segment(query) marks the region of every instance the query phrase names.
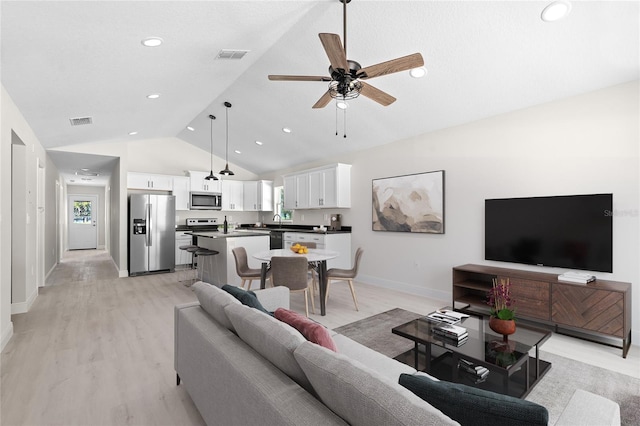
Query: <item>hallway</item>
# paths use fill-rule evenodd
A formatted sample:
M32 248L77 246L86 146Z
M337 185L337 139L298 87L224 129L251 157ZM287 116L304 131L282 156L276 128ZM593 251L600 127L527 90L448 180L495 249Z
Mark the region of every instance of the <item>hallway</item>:
M178 282L176 273L120 278L110 257L104 250L79 250L66 253L63 260L50 275L46 286L39 289L39 294L29 312L12 316L14 335L2 353L1 366L1 425L152 425L202 425L202 420L183 387L175 387L175 372L173 366L173 305L197 300L192 291Z

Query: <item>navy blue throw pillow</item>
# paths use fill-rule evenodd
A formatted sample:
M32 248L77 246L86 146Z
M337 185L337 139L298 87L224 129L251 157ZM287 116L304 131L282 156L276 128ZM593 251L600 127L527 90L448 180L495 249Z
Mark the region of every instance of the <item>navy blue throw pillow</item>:
M267 314L273 315L265 309L262 305L253 291L247 291L241 288L227 284L222 287L222 290L226 291L239 300L242 304L259 310Z
M547 409L539 404L461 384L442 381L435 381L426 376L401 374L398 383L403 386L428 403L462 425L485 426L493 426L502 424L533 425L547 425L549 418Z

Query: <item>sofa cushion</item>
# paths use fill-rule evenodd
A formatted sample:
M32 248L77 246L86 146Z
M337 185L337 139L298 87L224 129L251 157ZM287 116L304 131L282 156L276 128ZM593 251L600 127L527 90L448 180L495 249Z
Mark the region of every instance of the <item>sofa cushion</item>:
M268 360L297 383L308 391L312 392L312 388L307 378L294 357L293 352L299 345L305 342L304 338L298 331L269 315L265 315L258 311L241 305L228 304L225 310L239 337L261 355Z
M242 304L256 309L264 313L271 315L262 305L254 292L245 290L236 286L226 284L221 288L239 300Z
M532 402L456 383L441 381L435 381L427 377L415 375L401 374L399 383L462 425L494 426L498 424L541 425L548 425L548 412L546 408Z
M353 426L378 424L383 425L445 425L458 424L396 383L378 374L357 361L351 359L340 353L336 353L306 341L295 350L294 355L319 397L325 405Z
M309 341L320 345L337 353L337 347L327 328L320 324L296 312L287 309L279 308L274 313L275 318L291 326L297 330Z
M233 327L224 310L224 307L231 303L240 304L238 300L230 294L213 285L201 281L196 283L191 287L194 291L202 308L219 323L229 330L234 331Z
M403 373L413 374L417 371L412 367L380 353L357 342L343 335L338 334L332 337L338 348L337 351L359 362L389 379L396 384L398 376Z

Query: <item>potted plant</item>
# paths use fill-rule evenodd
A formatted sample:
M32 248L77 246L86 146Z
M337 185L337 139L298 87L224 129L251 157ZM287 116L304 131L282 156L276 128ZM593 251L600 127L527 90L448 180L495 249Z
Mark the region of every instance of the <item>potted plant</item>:
M491 308L490 313L489 325L492 330L497 333L503 335L505 340L507 340L507 336L514 333L516 329L515 320L515 306L514 301L511 296L510 282L508 278L502 279L493 278L493 287L488 294L488 304Z

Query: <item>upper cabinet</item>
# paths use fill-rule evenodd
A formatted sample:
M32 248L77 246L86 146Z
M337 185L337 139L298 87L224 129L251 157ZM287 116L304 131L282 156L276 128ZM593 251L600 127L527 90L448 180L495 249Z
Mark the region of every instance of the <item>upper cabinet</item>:
M128 172L127 177L127 188L132 189L157 190L171 191L173 188L173 176L133 172Z
M243 205L244 211L273 211L273 182L262 180L260 181L244 181L244 190Z
M222 210L233 211L243 211L244 193L244 185L243 181L225 180L222 183Z
M189 171L190 185L190 190L194 192L207 192L220 193L222 192L220 176L216 175L218 178L218 180L208 180L204 179L210 174L207 172L193 171Z
M284 176L284 208L288 210L301 209L305 209L309 208L308 173L300 173L294 175Z
M175 202L176 210L189 210L189 202L190 182L190 178L185 176L173 176L173 189L172 194L176 197Z
M333 165L305 171L290 175L284 176L285 206L286 209L316 208L351 208L350 175L351 165L342 164Z

